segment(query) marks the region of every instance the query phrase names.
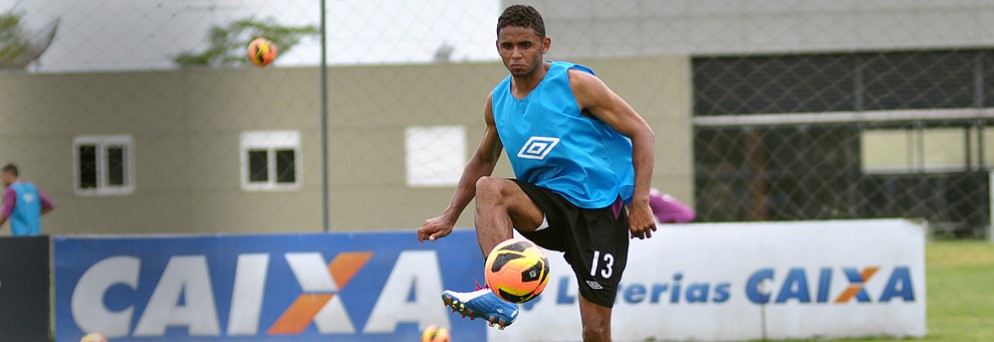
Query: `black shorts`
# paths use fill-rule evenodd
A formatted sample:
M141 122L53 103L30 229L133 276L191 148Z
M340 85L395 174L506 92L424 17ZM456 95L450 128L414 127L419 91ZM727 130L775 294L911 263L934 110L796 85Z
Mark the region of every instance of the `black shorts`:
M607 307L613 307L619 283L626 265L629 245L629 233L626 212L620 202L620 198L614 205L599 209L586 209L577 207L562 196L548 189L516 179L511 179L525 192L545 215L549 227L526 233L522 231L522 235L544 248L564 252L564 258L571 266L577 279L581 296L592 303Z

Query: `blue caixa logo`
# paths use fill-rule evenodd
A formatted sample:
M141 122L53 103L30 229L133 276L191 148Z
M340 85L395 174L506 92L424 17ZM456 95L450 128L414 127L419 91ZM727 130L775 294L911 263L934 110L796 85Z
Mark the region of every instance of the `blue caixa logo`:
M899 266L890 268L882 291L874 297L867 291L866 286L882 268L875 266L869 266L861 269L853 267L844 267L837 270L830 268L821 268L814 272L799 267L789 269L783 278L777 278L776 272L771 268L760 269L753 273L746 282L745 292L750 302L758 304L795 302L800 303L825 303L844 304L852 302L865 303L873 302L875 297L878 302L889 302L893 300L901 300L907 302L915 302L914 287L909 266ZM833 295L838 290L832 288L832 278L840 272L848 282L848 286L840 293ZM759 286L765 282L772 282L775 291L765 291Z

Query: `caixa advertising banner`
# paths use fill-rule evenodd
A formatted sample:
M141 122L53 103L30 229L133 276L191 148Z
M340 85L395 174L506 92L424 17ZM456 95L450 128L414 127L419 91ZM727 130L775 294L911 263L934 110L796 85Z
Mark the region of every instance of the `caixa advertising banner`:
M457 231L440 242L419 244L413 231L384 233L146 237L62 237L55 239L56 331L57 341L77 341L87 333L99 332L113 341L418 341L421 330L432 324L450 328L454 341L485 341L486 323L461 319L445 309L439 296L445 287L473 290L473 278L482 280L482 260L473 231Z
M612 332L616 341L643 341L648 339L709 341L795 338L799 339L874 336L899 336L922 337L926 332L924 251L925 229L921 224L900 220L856 220L850 221L735 223L713 224L663 225L650 240L632 240L628 262L613 309ZM579 284L559 252L547 252L551 269L550 281L542 295L523 306L517 321L504 332L488 331L490 341L578 341L581 330L577 304ZM611 262L614 257L594 252L592 274L609 274L616 271Z

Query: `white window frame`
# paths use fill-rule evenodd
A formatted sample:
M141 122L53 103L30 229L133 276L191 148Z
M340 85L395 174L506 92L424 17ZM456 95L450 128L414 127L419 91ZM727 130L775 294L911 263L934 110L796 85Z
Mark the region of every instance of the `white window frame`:
M136 183L135 172L134 144L132 135L109 135L107 136L77 136L73 142L73 167L74 191L77 196L104 196L127 195L134 193ZM98 148L96 152L97 172L97 187L92 189L81 189L79 147L84 145L94 145ZM116 186L107 184L108 173L107 166L107 149L122 145L125 149L125 178L123 186Z
M250 131L241 133L240 140L240 176L242 189L248 191L291 191L300 189L302 180L302 158L301 139L299 131ZM250 150L261 150L267 150L267 164L269 177L266 182L249 182L249 161L248 154ZM295 177L293 183L277 183L276 150L283 150L291 148L294 152L294 165Z

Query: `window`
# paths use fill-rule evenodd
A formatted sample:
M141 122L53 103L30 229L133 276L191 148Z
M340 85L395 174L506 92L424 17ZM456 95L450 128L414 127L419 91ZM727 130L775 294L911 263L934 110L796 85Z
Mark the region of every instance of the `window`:
M919 51L911 52L868 54L863 56L863 77L865 105L866 110L953 108L969 107L974 105L977 76L978 53L969 51Z
M699 115L712 115L774 113L840 111L854 109L855 95L853 77L856 58L845 55L816 55L725 57L696 57L692 59L694 94L694 114Z
M892 174L926 172L958 172L967 170L967 134L964 128L930 128L872 129L864 130L861 134L861 153L863 172L869 174Z
M132 193L134 189L133 138L127 135L117 136L83 136L75 138L73 146L75 191L77 195L87 196L98 195L120 195Z
M261 132L246 132L241 135L241 177L242 188L246 190L294 190L300 188L300 147L301 143L299 131L263 131Z
M906 129L877 129L861 131L861 164L864 173L910 173L916 171L915 166L919 163L915 158L919 155L914 152L916 148L915 137L912 130Z
M967 154L967 130L962 128L953 128L929 128L921 130L921 160L924 171L931 172L957 172L966 171L968 167Z
M461 177L462 171L466 163L466 135L464 126L436 126L432 127L408 127L405 132L406 150L407 184L411 187L451 186L456 185Z
M911 109L960 108L994 104L994 50L930 50L926 51L896 51L837 54L762 55L750 56L700 56L692 57L694 116L784 113L816 113L846 111Z

